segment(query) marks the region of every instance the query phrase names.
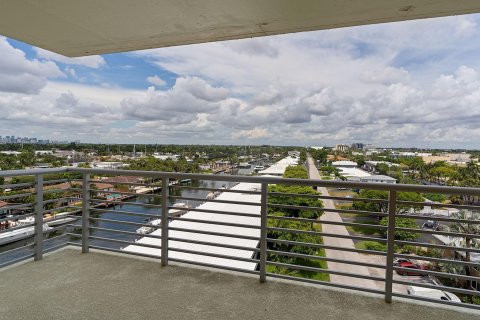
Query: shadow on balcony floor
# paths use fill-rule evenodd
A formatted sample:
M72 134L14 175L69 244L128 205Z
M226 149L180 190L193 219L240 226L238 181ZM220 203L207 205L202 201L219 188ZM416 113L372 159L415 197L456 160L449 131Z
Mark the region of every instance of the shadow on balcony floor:
M159 263L142 259L94 252L82 254L75 248L69 248L46 256L42 261L24 263L0 272L0 319L210 319L369 319L419 319L426 320L479 319L477 314L460 312L456 309L445 309L438 305L409 303L397 301L390 305L385 303L382 297L365 295L269 279L266 284L260 284L257 277L172 265L162 269Z

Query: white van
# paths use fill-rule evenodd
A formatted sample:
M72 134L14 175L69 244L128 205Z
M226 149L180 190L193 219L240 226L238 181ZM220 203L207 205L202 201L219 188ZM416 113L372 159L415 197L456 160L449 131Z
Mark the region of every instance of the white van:
M452 293L440 290L421 287L415 286L408 286L407 290L408 294L427 298L444 300L449 301L461 303L461 301L457 296Z

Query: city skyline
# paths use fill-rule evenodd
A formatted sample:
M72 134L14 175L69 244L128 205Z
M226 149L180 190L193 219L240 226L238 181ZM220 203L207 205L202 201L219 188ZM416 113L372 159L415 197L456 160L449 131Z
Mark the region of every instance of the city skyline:
M479 63L476 53L480 47L478 24L480 15L461 16L394 23L230 41L76 58L68 58L6 38L0 38L0 132L3 137L16 129L26 136L43 136L53 140L79 140L86 143L211 144L327 145L332 146L353 141L363 141L384 147L399 147L477 149L480 136L480 88Z

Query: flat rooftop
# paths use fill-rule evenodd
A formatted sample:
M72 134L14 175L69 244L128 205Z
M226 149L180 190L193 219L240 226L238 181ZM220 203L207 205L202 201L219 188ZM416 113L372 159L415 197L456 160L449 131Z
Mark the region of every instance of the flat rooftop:
M45 256L43 260L15 265L0 271L0 291L2 295L0 302L0 319L198 319L272 319L279 320L296 318L301 319L392 319L452 320L461 319L479 319L479 312L427 303L407 302L397 299L391 304L386 304L381 296L355 293L323 287L271 279L263 284L259 283L258 277L203 268L195 268L172 264L161 268L159 261L137 257L103 253L95 251L82 255L78 249L69 247Z

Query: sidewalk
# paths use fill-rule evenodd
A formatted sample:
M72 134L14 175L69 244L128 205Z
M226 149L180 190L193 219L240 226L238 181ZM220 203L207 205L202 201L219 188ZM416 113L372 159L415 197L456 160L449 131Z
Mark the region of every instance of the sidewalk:
M372 289L377 289L384 290L384 282L330 274L330 282L346 285ZM343 272L369 276L371 275L367 267L327 261L328 269ZM370 262L361 255L355 252L351 252L328 249L325 250L327 258L341 259L347 261ZM355 248L352 240L350 239L331 237L323 237L324 245L348 248ZM343 235L350 235L345 227L341 225L322 224L322 232ZM309 155L307 159L309 179L321 179L318 171L312 159ZM320 219L322 221L329 221L342 222L340 215L335 212L324 212ZM335 209L334 200L326 199L322 199L324 208ZM329 196L328 190L323 187L317 187L317 191L323 195Z

